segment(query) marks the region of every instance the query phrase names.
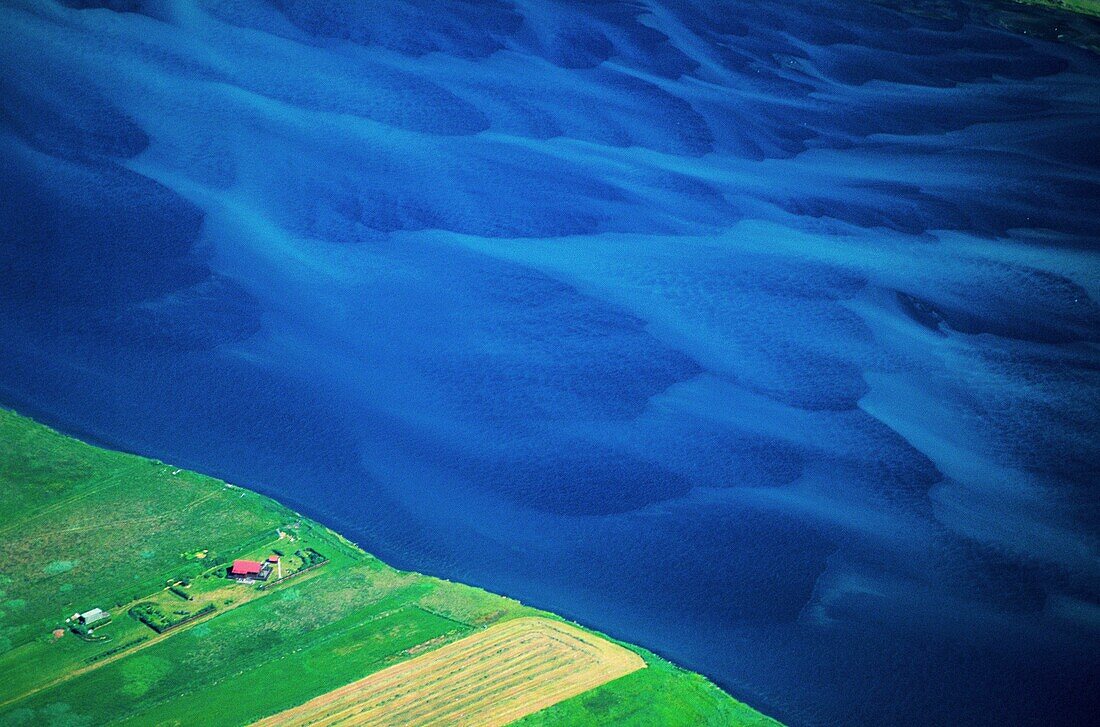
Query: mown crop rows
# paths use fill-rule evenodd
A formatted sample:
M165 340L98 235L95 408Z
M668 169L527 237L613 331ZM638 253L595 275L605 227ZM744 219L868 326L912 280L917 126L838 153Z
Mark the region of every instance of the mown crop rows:
M347 723L359 725L502 725L645 667L645 663L636 653L565 624L547 619L530 617L508 621L396 665L256 724L265 727L307 725L318 727Z
M361 714L382 724L420 724L451 718L465 723L500 724L519 716L532 725L640 723L679 727L766 723L698 675L691 675L642 650L631 651L510 600L469 587L390 568L328 530L257 494L152 460L91 447L0 408L0 590L4 608L0 610L0 724L108 724L131 727L177 724L240 726L325 699L324 719ZM282 556L283 582L246 585L225 579L225 564L235 558L261 559L273 552ZM110 611L114 619L97 627L92 641L71 634L71 614L95 607ZM374 708L361 706L365 679L388 687ZM421 693L388 680L410 670ZM157 616L158 634L130 614ZM170 628L161 628L211 606L216 610Z

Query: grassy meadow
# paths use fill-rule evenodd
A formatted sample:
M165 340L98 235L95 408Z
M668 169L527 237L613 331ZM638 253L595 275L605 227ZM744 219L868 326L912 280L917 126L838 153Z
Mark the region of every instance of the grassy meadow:
M92 447L4 409L0 412L0 651L0 725L244 725L278 713L370 675L506 621L525 616L557 617L475 588L390 568L334 533L261 495L153 460ZM625 724L634 725L775 725L772 721L733 699L702 677L680 669L642 649L624 644L646 662L646 667L548 707L517 722L523 725ZM261 560L272 554L281 554L283 580L246 583L226 578L227 566L237 558ZM80 636L69 617L98 607L110 612L112 620Z
M510 619L449 644L428 650L339 689L257 723L255 727L302 727L343 724L425 727L444 724L477 725L481 727L500 727L647 666L637 653L566 623L538 617Z
M1089 15L1096 17L1100 17L1100 0L1014 0L1026 4L1038 5L1057 8L1063 10Z

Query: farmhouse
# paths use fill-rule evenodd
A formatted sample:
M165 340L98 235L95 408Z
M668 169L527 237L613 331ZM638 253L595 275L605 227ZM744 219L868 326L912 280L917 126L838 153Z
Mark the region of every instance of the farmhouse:
M271 571L271 567L270 563L239 559L234 561L228 573L229 578L241 580L249 580L253 579L266 580Z
M99 608L93 608L93 609L77 615L77 621L81 624L87 626L92 626L111 617L109 613Z

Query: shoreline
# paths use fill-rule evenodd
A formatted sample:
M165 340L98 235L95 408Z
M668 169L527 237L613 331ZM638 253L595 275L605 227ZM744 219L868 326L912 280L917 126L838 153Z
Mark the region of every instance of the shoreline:
M101 658L94 652L90 657L82 651L77 651L84 659L73 663L66 669L50 671L49 665L38 675L29 678L40 681L21 692L1 694L0 717L8 710L28 708L60 691L64 693L101 677L122 662L123 666L134 663L133 652L153 653L176 640L176 635L220 627L219 618L232 620L237 611L265 598L264 593L285 594L301 590L302 585L308 583L307 589L317 590L317 584L333 580L327 576L345 570L366 567L394 575L385 577L413 581L423 589L437 588L441 599L456 594L468 601L478 603L481 610L490 609L494 615L485 625L530 616L538 616L566 624L637 654L650 668L641 671L651 673L665 685L697 696L704 703L712 703L715 714L727 719L733 714L738 718L730 724L773 726L780 724L735 698L707 677L678 665L644 647L615 638L560 614L531 607L517 600L477 587L412 571L393 568L338 531L260 492L154 459L131 453L125 453L92 445L5 408L0 408L0 434L8 438L5 458L0 463L0 504L14 502L18 505L23 497L37 498L39 494L25 492L19 488L27 486L17 476L13 480L11 472L18 474L20 467L51 468L50 456L43 456L41 452L53 453L55 449L65 454L61 461L70 467L72 461L99 463L108 462L125 474L132 470L153 470L158 476L171 482L170 487L181 489L192 484L203 493L202 501L214 497L230 503L240 502L239 509L263 512L269 518L295 523L295 527L313 535L306 536L306 542L325 543L337 562L333 568L319 569L322 578L289 578L289 582L272 583L259 595L247 596L241 605L225 608L153 638L147 638L135 646L126 637L125 629L135 628L120 612L113 623L122 625L105 627L124 631L118 640L123 644ZM29 510L31 517L21 517L17 507L10 513L7 525L15 541L31 539L36 528L47 528L54 538L66 531L44 523L58 512L71 509L72 496L68 496L37 510ZM521 724L560 724L551 713L565 709L579 710L576 701L598 692L619 689L617 679L522 718ZM139 475L122 477L112 474L110 487L128 492L132 489L155 507L160 494L152 490ZM36 661L35 651L40 649L40 639L29 643L24 639L0 656L9 668L17 667L29 660ZM119 519L106 526L79 529L78 533L71 536L72 542L80 544L104 531L126 530L130 521ZM105 604L116 603L116 597L104 592L108 587L93 579L88 583L102 594L95 599ZM134 525L135 533L144 538L148 529L149 544L156 541L156 525ZM16 625L16 635L22 631L25 637L28 627L37 632L46 625L42 620ZM91 500L82 500L81 517L93 506L82 503L100 501L100 491L93 488ZM14 580L9 577L5 585L15 584L12 593L20 593L20 574L18 567L13 570ZM34 541L30 553L48 558L56 554L39 551L50 550ZM426 642L431 644L454 643L453 634L445 639L440 637ZM230 673L226 681L247 678L246 673ZM158 513L154 508L154 518L170 517L175 514L169 510ZM80 571L79 566L66 571L65 578ZM100 468L90 471L93 479L101 474ZM219 512L230 510L229 504L223 503ZM420 652L410 648L401 653L432 653ZM32 601L30 610L42 610ZM465 627L464 619L451 619ZM208 573L202 577L208 579L210 563L205 563ZM132 603L144 597L134 594ZM47 441L48 447L43 448L37 443ZM175 702L166 702L163 706L171 708ZM75 498L84 498L87 494L78 493ZM128 721L134 718L132 714L122 719ZM138 584L126 588L139 589ZM47 607L46 612L59 609ZM32 587L27 593L37 593ZM446 613L436 615L446 619ZM85 594L83 600L92 600ZM113 696L107 691L107 700ZM48 594L41 597L49 601ZM11 547L7 542L0 546ZM73 670L78 663L83 666Z
M25 402L13 403L9 397L0 397L0 414L7 411L46 427L62 435L97 448L145 459L153 459L224 482L228 485L270 500L299 516L316 524L358 551L377 559L398 571L421 575L449 583L478 589L492 595L516 601L528 607L549 613L581 628L622 644L642 649L684 671L701 676L724 693L781 724L776 715L784 711L780 705L760 696L736 697L737 689L722 679L711 674L703 667L694 665L690 656L680 657L669 654L666 648L633 641L628 627L616 628L613 624L597 625L597 619L587 618L579 609L556 605L539 598L517 593L511 588L478 583L474 578L468 579L434 569L419 569L406 558L384 550L380 554L363 546L360 538L346 536L344 531L355 531L356 525L349 523L328 523L338 517L311 507L308 503L264 487L260 483L234 484L241 479L217 470L207 470L187 456L152 456L131 445L103 438L81 426L71 426L55 413Z
M1030 5L1072 13L1083 15L1094 18L1100 19L1100 3L1096 0L1011 0L1017 4Z

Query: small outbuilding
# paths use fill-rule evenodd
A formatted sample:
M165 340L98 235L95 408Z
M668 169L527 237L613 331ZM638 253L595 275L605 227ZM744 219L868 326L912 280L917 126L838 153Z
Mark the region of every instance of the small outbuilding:
M77 615L77 621L81 624L89 627L111 618L109 613L99 608L94 608Z

